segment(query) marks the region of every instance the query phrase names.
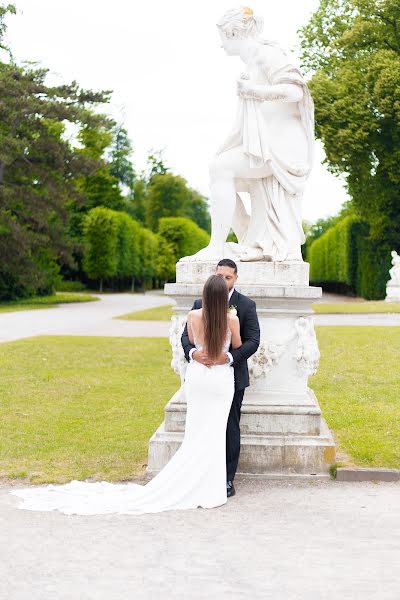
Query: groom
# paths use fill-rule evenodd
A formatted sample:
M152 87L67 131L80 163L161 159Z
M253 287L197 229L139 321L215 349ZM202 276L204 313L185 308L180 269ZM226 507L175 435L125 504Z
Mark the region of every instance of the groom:
M234 367L235 390L227 425L226 442L227 486L227 496L231 497L236 493L233 483L238 464L240 451L240 421L241 409L245 388L249 386L249 377L247 361L257 350L260 342L260 331L255 302L249 298L235 290L235 284L238 278L236 263L229 259L221 259L217 265L216 273L224 277L228 291L228 307L235 307L240 323L240 330L242 345L235 350L231 348L226 354L222 354L217 364L229 363ZM205 365L216 364L210 361L205 351L196 349L189 339L187 329L186 325L181 338L186 360L195 360ZM192 309L201 308L202 301L199 299L194 302Z

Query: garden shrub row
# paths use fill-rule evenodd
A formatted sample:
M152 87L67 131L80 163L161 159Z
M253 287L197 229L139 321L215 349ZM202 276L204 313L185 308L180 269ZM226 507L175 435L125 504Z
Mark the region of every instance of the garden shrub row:
M188 218L175 217L161 218L159 222L159 231L155 233L143 227L126 213L102 207L96 207L87 214L84 224L84 256L83 265L85 272L89 278L100 282L101 291L104 279L113 280L131 281L131 288L134 289L135 282L139 282L141 287L150 287L156 283L173 279L175 275L175 264L183 256L192 254L208 244L209 235Z
M386 282L389 278L390 258L390 248L385 244L369 238L369 227L367 223L354 215L350 215L342 219L312 243L309 249L308 258L310 265L310 281L315 285L321 285L325 290L334 292L354 294L369 299L384 299L386 291Z

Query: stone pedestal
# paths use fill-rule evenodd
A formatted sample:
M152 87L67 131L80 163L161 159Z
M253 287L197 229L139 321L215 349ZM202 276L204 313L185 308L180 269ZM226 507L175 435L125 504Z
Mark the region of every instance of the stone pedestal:
M261 262L239 263L236 289L256 301L261 331L261 342L258 351L249 361L251 386L246 390L242 407L241 428L241 451L238 472L260 474L291 474L295 473L310 474L326 473L335 461L335 445L331 434L321 414L317 399L307 383L308 377L317 370L319 353L313 325L311 303L321 296L321 288L308 286L309 267L307 263ZM209 275L215 271L215 262L185 262L177 264L177 283L165 285L165 293L176 300L175 314L172 318L170 339L173 352L172 366L183 380L187 364L183 354L180 339L187 315L195 299L202 296L202 286ZM186 405L182 387L168 403L165 410L165 420L150 439L148 470L155 473L165 465L182 442L185 423Z
M400 302L400 281L398 280L389 280L386 285L386 296L385 301L388 302Z

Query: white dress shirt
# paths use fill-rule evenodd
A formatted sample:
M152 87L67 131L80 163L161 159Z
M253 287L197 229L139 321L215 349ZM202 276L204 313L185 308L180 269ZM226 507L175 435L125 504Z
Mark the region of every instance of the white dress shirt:
M189 362L190 362L195 359L192 358L193 353L196 351L196 348L192 348L189 352ZM229 365L232 365L233 363L233 357L231 353L229 352L226 353L229 359ZM228 296L228 305L234 290L234 288L232 288L229 293Z

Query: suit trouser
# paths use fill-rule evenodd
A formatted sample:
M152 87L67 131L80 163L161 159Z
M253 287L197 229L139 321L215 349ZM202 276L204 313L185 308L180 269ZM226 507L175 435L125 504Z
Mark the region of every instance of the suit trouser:
M241 407L245 390L246 389L240 389L242 390L235 389L235 391L228 419L226 437L226 453L227 475L227 481L233 481L235 476L239 460L240 450L240 425Z

